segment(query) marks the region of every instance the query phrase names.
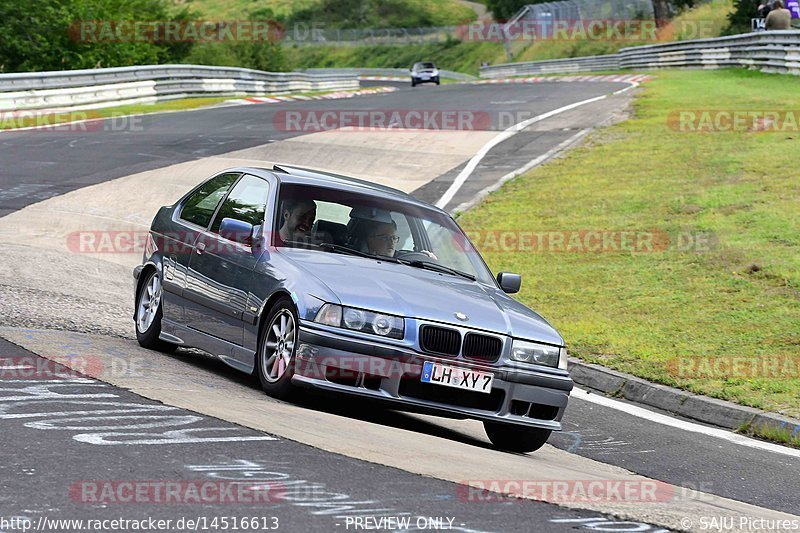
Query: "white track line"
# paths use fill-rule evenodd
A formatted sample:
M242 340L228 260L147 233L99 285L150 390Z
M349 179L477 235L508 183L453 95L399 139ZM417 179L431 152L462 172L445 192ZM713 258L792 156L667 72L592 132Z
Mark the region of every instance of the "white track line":
M609 398L601 394L588 391L575 387L571 396L574 398L617 410L646 420L682 430L717 438L736 444L747 447L768 451L793 457L800 458L800 449L792 448L758 440L725 430L711 427L675 418L630 404Z
M498 181L476 194L474 198L457 206L451 212L462 212L467 210L479 202L489 194L495 191L508 181L522 174L548 160L587 134L591 130L588 128L580 131L545 153L537 157L521 167L501 177Z
M489 151L497 145L510 138L531 125L556 115L583 105L589 104L626 91L639 85L637 82L625 81L630 85L623 89L604 95L584 100L561 107L513 125L499 134L483 146L470 160L441 198L436 202L435 206L443 209L453 198Z

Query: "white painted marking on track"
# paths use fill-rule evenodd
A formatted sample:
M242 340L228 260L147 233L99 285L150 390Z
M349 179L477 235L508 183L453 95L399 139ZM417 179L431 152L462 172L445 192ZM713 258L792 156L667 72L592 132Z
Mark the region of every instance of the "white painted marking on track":
M581 400L611 408L646 420L682 430L721 439L738 445L790 456L800 458L800 450L762 441L721 429L690 422L645 409L641 407L609 398L601 394L587 391L576 387L570 398Z
M537 157L521 167L503 176L493 184L477 193L472 199L457 206L453 211L465 211L490 193L498 189L506 182L522 174L544 162L570 145L589 132L589 129L584 129L575 134L545 153Z
M470 160L464 168L456 177L454 181L435 205L443 209L461 188L483 158L487 155L490 150L502 142L512 137L526 128L536 123L551 117L587 104L595 102L626 91L639 85L632 81L625 81L631 85L623 89L604 95L587 99L564 106L518 123L506 129L484 145Z

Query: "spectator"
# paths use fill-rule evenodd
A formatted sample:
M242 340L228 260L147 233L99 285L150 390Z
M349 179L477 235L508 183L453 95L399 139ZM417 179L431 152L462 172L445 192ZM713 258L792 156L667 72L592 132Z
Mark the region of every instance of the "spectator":
M765 23L766 30L786 30L790 29L791 21L791 14L789 10L784 8L782 0L775 0L772 10L767 15Z
M757 9L757 14L758 18L766 18L768 14L772 8L770 0L762 0L760 4Z

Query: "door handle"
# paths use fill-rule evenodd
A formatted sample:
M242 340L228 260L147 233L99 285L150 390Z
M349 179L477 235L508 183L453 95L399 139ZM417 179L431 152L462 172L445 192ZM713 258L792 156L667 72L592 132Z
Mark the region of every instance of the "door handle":
M196 253L199 255L203 253L206 247L204 243L201 242L196 245Z

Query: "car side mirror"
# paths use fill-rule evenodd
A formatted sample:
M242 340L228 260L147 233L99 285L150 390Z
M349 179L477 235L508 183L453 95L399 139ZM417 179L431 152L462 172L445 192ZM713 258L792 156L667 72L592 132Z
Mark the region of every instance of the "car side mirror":
M521 275L507 272L501 272L497 274L497 280L500 287L505 293L511 294L519 292L521 285Z
M229 240L249 246L252 244L253 227L250 223L231 218L223 218L219 230L219 235L224 238Z

